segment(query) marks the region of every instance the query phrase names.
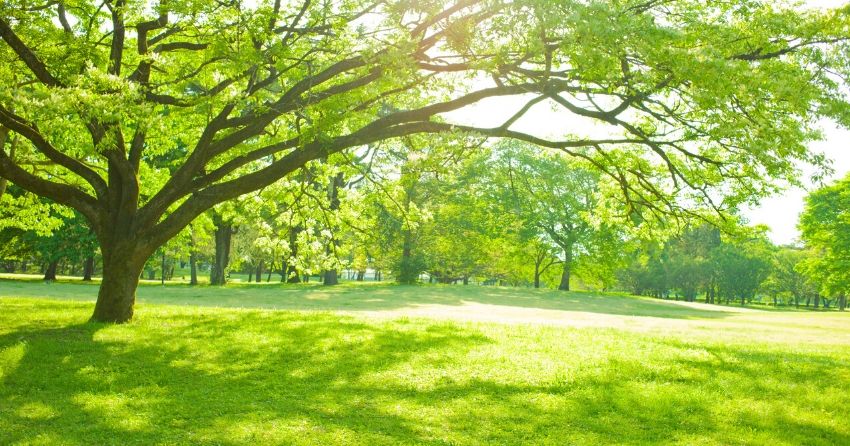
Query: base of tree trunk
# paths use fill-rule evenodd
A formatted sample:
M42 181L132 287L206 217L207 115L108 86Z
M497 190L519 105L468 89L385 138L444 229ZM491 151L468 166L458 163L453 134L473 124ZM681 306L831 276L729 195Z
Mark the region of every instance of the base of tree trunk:
M44 275L43 280L48 281L55 281L57 278L58 261L54 261L49 263L45 271Z
M328 270L324 272L323 279L323 284L329 286L335 285L339 284L338 275L338 270Z
M88 257L85 261L84 268L84 272L83 281L92 281L92 278L94 270L94 257Z
M114 259L110 261L104 259L103 275L95 308L90 320L94 322L115 323L124 323L130 321L133 316L136 290L143 267L143 263L135 265L124 259Z

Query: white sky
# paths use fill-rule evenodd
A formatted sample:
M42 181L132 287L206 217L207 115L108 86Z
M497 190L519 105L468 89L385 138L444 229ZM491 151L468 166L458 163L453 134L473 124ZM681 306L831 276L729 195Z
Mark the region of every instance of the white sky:
M765 224L771 228L769 235L773 242L779 244L792 244L800 237L796 226L803 207L806 191L798 188L790 188L777 196L762 200L760 206L743 210L743 216L752 224ZM555 140L563 139L563 132L567 129L589 137L603 137L610 134L605 125L569 114L561 114L550 111L544 101L531 109L528 114L512 125L512 129ZM443 115L451 121L485 127L499 125L521 107L525 103L520 97L490 99L459 111ZM826 180L831 180L843 177L850 171L850 131L838 128L833 122L821 122L825 139L810 144L810 150L824 153L833 162L832 166L835 172ZM804 2L808 7L836 7L846 3L846 0L809 0ZM813 184L805 177L802 182L810 189Z

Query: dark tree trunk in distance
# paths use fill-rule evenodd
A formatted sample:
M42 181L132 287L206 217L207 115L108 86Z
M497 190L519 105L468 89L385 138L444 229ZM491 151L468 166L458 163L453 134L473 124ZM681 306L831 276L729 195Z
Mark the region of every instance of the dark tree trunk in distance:
M564 249L565 253L565 256L561 278L561 280L558 289L564 291L569 291L570 289L571 270L572 262L572 251L571 247Z
M336 285L339 283L338 276L338 270L325 270L323 277L323 285Z
M215 235L215 258L211 268L210 284L215 285L224 285L226 282L226 277L229 260L233 228L230 222L224 222L219 216L214 216L213 220L216 226Z
M341 171L331 180L328 188L329 208L331 212L335 212L340 209L339 188L344 187L344 177ZM323 275L323 284L327 286L337 285L339 283L338 276L338 272L335 268L330 270L326 270ZM339 243L335 236L339 229L335 227L330 229L333 231L333 239L330 244L326 247L326 254L336 254L336 248Z
M51 261L46 268L43 280L48 281L55 281L57 272L58 264L58 260L54 261Z
M262 278L262 274L264 269L264 260L260 260L259 264L257 266L255 273L255 281L256 283L260 283Z
M92 255L86 258L84 265L83 281L92 281L92 278L94 270L94 259Z
M297 242L297 237L303 229L299 224L289 229L289 239L291 250L290 259L293 264L298 255ZM286 262L284 269L284 278L287 283L300 283L301 281L300 274L295 267L290 265L290 262Z
M165 284L166 276L167 276L166 257L165 253L164 251L161 255L161 284L163 285Z
M197 270L197 260L195 252L191 252L189 260L190 268L190 285L198 285Z

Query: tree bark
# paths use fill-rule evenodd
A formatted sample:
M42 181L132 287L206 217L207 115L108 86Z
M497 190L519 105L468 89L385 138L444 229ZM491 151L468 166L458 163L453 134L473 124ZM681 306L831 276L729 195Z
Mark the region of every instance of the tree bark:
M260 261L256 268L255 275L255 281L256 283L260 283L262 279L262 275L264 268L264 260L260 260Z
M223 221L220 216L214 215L213 219L216 226L215 235L215 258L211 270L210 283L213 285L224 285L226 282L227 268L229 264L231 241L233 230L231 223Z
M534 287L535 289L539 289L540 285L540 260L536 261L535 260L534 279Z
M338 270L327 270L324 272L323 281L324 285L336 285L339 283L338 276Z
M198 285L197 268L197 260L196 255L193 250L190 254L189 262L190 266L190 285Z
M44 275L43 280L48 281L55 281L56 279L58 264L58 259L53 261L49 262Z
M275 261L274 256L271 261L269 267L267 274L266 282L269 283L273 272L274 271L274 267Z
M94 270L94 259L92 255L86 258L84 265L83 281L92 281L92 278Z
M565 256L561 278L561 280L558 289L562 291L570 291L570 285L572 257L572 251L571 247L567 247L569 248L564 248L564 252Z
M344 186L344 176L341 171L331 180L328 188L329 208L330 212L335 212L339 210L340 206L339 189ZM323 284L327 286L337 285L339 283L338 276L338 272L335 268L330 270L326 270L323 275ZM331 230L333 239L330 244L326 247L326 254L331 255L336 253L336 249L339 243L336 237L339 228L334 226Z
M289 235L290 249L291 249L289 262L287 262L284 268L285 280L288 283L301 283L300 273L295 267L289 264L294 264L298 254L297 240L300 233L303 229L299 224L290 228Z
M94 311L91 320L97 322L120 323L129 321L133 315L136 289L146 261L156 248L144 245L140 247L131 241L124 241L120 244L111 245L107 243L100 243L103 256L103 277Z
M842 293L839 297L838 303L839 309L839 311L845 311L846 305L846 294Z

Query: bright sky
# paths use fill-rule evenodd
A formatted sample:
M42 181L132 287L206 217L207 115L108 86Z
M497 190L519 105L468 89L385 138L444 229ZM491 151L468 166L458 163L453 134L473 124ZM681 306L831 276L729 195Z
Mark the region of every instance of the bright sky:
M771 228L769 235L773 242L779 244L792 244L800 237L796 226L803 207L806 191L798 188L789 188L780 195L763 200L760 206L743 210L743 215L752 224L765 224ZM610 134L606 126L583 118L551 112L544 102L531 109L528 114L512 125L512 129L555 140L562 140L564 130L568 129L584 136L595 137L603 137ZM483 127L499 125L523 105L524 101L515 97L490 99L457 112L446 114L445 117L453 122L471 124ZM824 134L824 140L810 144L811 151L824 153L833 162L832 166L835 171L827 180L831 180L843 177L850 171L850 131L838 128L834 123L826 121L820 124ZM845 4L847 0L809 0L803 3L811 7L835 7ZM811 188L812 184L807 177L802 182ZM571 121L564 122L565 117Z

